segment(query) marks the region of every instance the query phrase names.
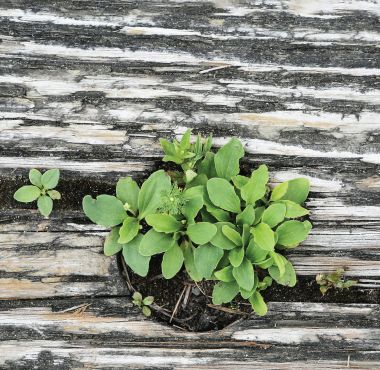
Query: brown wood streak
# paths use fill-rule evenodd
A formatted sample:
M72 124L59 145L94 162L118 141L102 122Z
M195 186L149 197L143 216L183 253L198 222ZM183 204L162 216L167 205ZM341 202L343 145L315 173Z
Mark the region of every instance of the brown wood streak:
M379 305L360 305L297 303L271 303L271 309L266 321L254 316L221 331L205 333L187 333L144 319L138 311L125 299L103 299L67 300L54 302L48 301L39 301L32 306L27 303L15 305L0 304L1 351L0 365L7 361L17 364L36 358L44 352L57 360L78 361L77 366L85 363L101 367L108 355L116 366L135 365L142 362L145 356L145 366L157 366L165 364L205 368L216 364L225 366L233 364L251 366L260 358L263 363L273 363L273 366L284 366L290 362L313 368L323 352L327 366L340 366L350 355L353 366L373 366L379 358L377 353L380 348L378 322ZM303 348L301 354L291 350L302 344ZM86 310L78 314L77 307L86 304ZM28 333L29 343L23 341L24 333ZM160 356L164 362L158 362L156 356ZM166 350L165 361L161 356ZM307 351L308 359L302 357Z

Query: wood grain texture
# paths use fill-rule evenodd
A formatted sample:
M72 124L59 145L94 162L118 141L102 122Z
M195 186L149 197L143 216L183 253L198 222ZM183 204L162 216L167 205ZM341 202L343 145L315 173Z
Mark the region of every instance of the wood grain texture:
M240 137L246 148L244 167L249 172L262 162L270 167L272 185L300 175L311 179L312 190L307 204L314 227L309 239L299 248L288 253L299 275L308 277L344 266L366 292L380 286L380 96L379 20L380 6L378 0L254 0L165 1L99 0L95 1L3 0L0 4L0 365L6 369L137 368L232 369L305 369L379 368L379 305L369 305L271 302L267 318L253 317L214 333L186 333L143 318L131 305L115 260L102 256L102 243L106 230L88 222L81 211L81 198L86 194L113 193L117 177L131 175L140 181L160 165L159 137L178 137L189 127L205 135L212 133L218 148L232 136ZM11 199L15 189L26 182L28 170L33 167L46 169L56 167L62 170L61 190L63 198L48 221L39 216L32 206L19 204ZM91 303L82 316L74 313L76 305Z
M48 361L75 367L86 366L101 368L109 366L120 367L127 366L183 368L208 368L236 366L243 368L322 368L341 368L347 365L348 358L352 367L373 368L379 360L379 305L348 305L297 303L271 303L271 310L265 320L253 316L247 320L239 322L221 331L205 333L188 333L146 320L126 299L110 299L38 301L32 305L28 302L0 302L1 353L0 365L14 366L44 364ZM77 306L84 303L89 304L87 310L81 314L75 313Z

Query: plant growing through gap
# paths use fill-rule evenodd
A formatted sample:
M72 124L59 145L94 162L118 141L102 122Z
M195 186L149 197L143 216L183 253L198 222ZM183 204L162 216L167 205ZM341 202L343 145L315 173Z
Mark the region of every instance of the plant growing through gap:
M190 140L191 131L187 131L180 141L160 139L164 154L163 160L177 164L180 168L175 171L158 170L149 176L141 187L130 177L121 178L116 185L116 196L100 195L94 200L89 194L83 198L83 210L93 223L112 228L104 242L104 252L108 257L121 251L126 264L136 273L144 278L148 273L151 256L162 255L161 266L163 278L171 279L184 267L191 280L198 281L203 279L215 281L212 298L214 304L228 304L238 295L250 302L254 311L259 315L265 315L268 309L261 292L271 285L273 280L282 285L293 287L296 283L296 273L291 263L281 252L297 247L308 235L312 227L311 222L302 219L310 212L302 206L309 193L309 181L304 178L297 178L279 184L272 188L268 185L269 175L267 165L261 165L248 176L240 175L240 159L245 155L242 143L234 137L215 153L211 150L212 142L211 136L204 141L198 136L193 144ZM147 232L143 232L143 225L148 225Z
M31 169L29 172L29 178L31 185L25 185L18 189L14 194L14 199L20 202L27 203L37 200L38 211L44 216L48 217L52 211L53 207L53 200L61 200L61 193L54 188L58 185L60 174L59 169L52 169L48 170L42 174L38 169Z
M346 280L343 276L345 272L344 268L338 268L335 272L328 274L322 274L324 273L317 274L316 279L317 284L320 285L320 290L323 296L330 289L336 288L341 289L347 289L357 284L357 280Z

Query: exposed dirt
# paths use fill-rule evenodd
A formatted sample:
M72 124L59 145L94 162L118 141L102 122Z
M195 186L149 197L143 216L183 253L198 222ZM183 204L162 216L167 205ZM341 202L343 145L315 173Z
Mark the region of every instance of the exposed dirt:
M172 279L167 280L162 277L160 267L160 257L152 258L150 271L147 277L143 278L135 274L128 268L127 272L133 288L140 292L144 296L154 296L157 307L153 309L153 314L156 319L193 331L204 331L221 329L238 320L253 314L249 302L242 299L238 296L230 305L213 306L211 297L214 281L203 281L195 284L183 270ZM263 293L265 301L289 302L360 303L380 303L380 289L365 289L353 287L343 290L329 290L323 297L315 281L311 279L299 278L296 287L288 288L275 283ZM124 270L120 254L119 259L120 269ZM176 313L172 314L177 306Z

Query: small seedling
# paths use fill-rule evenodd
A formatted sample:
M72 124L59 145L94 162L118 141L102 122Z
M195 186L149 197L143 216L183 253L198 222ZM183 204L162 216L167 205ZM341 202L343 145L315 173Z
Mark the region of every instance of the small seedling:
M347 289L357 284L357 281L353 280L345 280L343 277L345 270L342 268L338 268L336 271L330 274L323 274L321 273L316 276L316 281L319 286L320 284L320 290L323 296L328 290L334 288Z
M137 306L141 309L143 314L148 317L151 316L151 310L149 306L153 304L154 298L153 296L148 296L144 298L142 297L141 293L137 292L135 292L132 297L133 299L132 303L136 306Z
M51 169L42 174L38 169L31 169L29 173L29 178L31 185L27 185L23 186L16 191L14 195L14 199L20 202L27 203L37 200L38 211L44 216L48 218L53 208L53 200L57 200L61 199L61 195L58 191L54 189L58 184L60 174L59 169Z

